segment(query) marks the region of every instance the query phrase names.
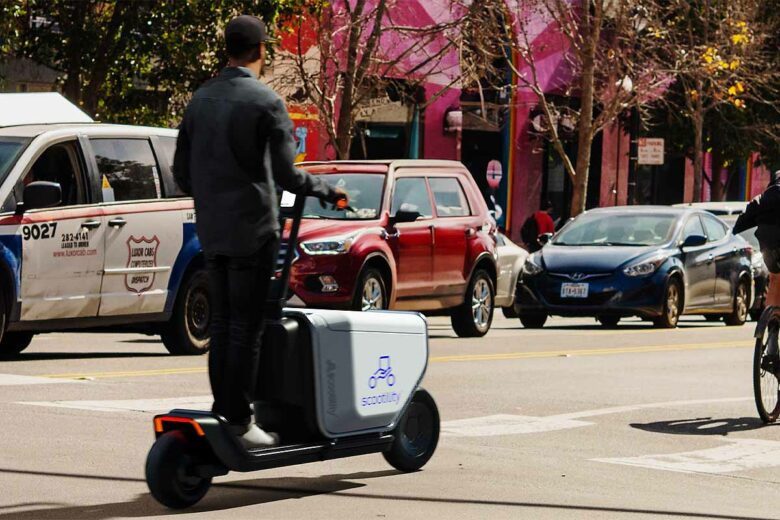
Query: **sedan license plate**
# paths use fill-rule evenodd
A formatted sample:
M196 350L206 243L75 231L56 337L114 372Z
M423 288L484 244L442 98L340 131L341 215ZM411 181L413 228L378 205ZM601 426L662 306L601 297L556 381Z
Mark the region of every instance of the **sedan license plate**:
M589 283L563 283L561 287L561 298L587 298L589 291Z

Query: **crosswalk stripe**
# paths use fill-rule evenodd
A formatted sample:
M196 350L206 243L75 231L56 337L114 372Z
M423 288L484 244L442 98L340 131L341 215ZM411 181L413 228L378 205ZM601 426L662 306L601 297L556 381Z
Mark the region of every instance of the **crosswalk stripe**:
M639 456L635 457L601 458L592 460L600 462L676 472L718 474L780 466L780 442L776 441L749 439L724 439L728 443L718 447L700 450L677 453Z

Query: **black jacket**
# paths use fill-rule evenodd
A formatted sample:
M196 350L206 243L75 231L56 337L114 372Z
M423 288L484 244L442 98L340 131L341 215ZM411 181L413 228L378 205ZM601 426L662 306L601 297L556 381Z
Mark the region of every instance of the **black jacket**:
M273 90L259 81L251 70L241 67L227 67L216 77L197 90L186 109L179 131L173 169L176 181L182 191L193 196L196 210L196 228L204 252L208 255L246 256L255 252L279 229L278 218L277 186L297 194L313 195L326 200L335 200L336 192L324 181L294 167L295 147L292 123L282 100Z
M780 184L772 184L763 193L752 200L747 206L745 212L738 217L733 229L734 235L753 227L757 227L756 236L762 251L780 248Z

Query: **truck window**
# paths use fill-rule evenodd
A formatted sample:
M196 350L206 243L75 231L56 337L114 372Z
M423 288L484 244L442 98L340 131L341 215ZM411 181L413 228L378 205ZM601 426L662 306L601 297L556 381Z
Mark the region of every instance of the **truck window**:
M101 177L103 197L104 202L157 199L161 197L161 191L159 174L154 155L148 140L144 139L120 139L99 138L90 140Z
M86 203L86 199L83 172L81 165L79 150L76 141L69 141L55 144L46 149L33 163L29 170L23 176L2 206L2 211L13 211L18 201L22 200L23 190L26 185L36 181L46 181L59 183L62 191L62 201L59 206L69 206Z

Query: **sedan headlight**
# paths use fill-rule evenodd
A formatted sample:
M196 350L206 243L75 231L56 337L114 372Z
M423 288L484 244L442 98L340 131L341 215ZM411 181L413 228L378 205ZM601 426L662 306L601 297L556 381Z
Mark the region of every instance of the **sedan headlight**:
M536 254L532 254L527 257L523 266L522 270L524 275L533 276L539 274L544 270L542 266L537 263L539 259Z
M354 236L348 237L337 237L311 241L301 243L301 247L306 254L313 255L335 255L347 253L354 241Z
M623 271L625 275L632 277L638 277L651 275L667 260L668 256L659 256L644 260L638 263L626 267Z

